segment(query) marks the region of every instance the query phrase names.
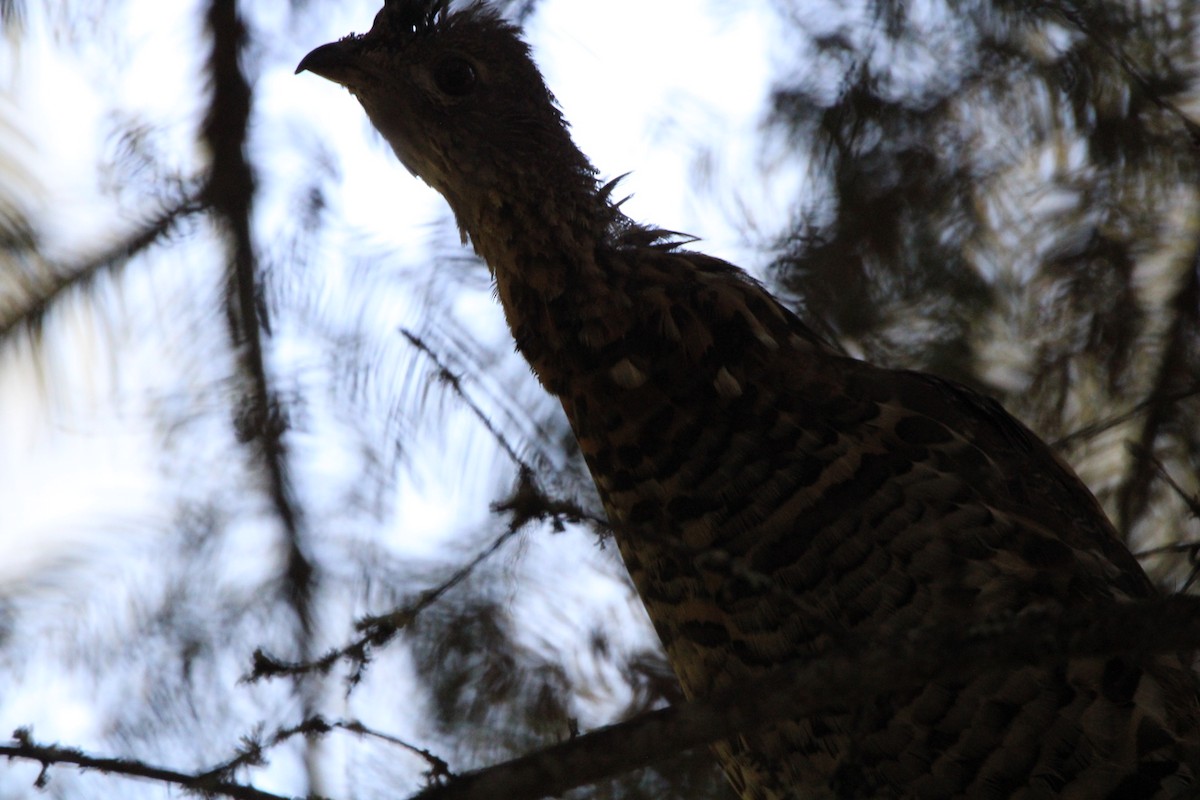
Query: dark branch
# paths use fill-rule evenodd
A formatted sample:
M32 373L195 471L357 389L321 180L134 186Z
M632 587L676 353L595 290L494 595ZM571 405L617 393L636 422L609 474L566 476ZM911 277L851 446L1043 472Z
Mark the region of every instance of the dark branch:
M47 265L45 277L34 280L37 284L22 301L19 308L0 316L0 340L22 326L36 326L59 300L73 289L86 287L100 274L116 271L128 264L130 260L171 234L182 221L206 209L197 192L190 192L159 213L126 238L86 261L67 265Z
M238 416L239 439L252 445L267 479L268 493L285 533L288 550L286 572L287 593L306 640L311 635L314 569L303 549L298 510L289 478L284 435L288 426L285 414L271 390L264 359L262 333L268 328L259 299L257 267L250 227L255 182L244 149L251 106L251 89L240 67L247 32L233 0L212 0L206 19L213 43L208 65L213 84L212 98L203 127L203 138L212 152L212 168L205 195L226 230L230 252L225 297L226 314L231 338L237 351L243 395Z
M419 793L413 800L536 800L627 771L645 767L679 752L767 726L775 721L859 706L876 696L916 686L938 676L1061 660L1067 655L1103 657L1118 654L1136 657L1200 647L1200 598L1178 595L1166 598L1059 613L1050 610L1001 620L965 631L950 625L926 629L892 642L861 641L805 663L788 665L725 693L646 714L520 758L474 772Z
M279 659L260 649L255 651L252 671L243 679L251 682L266 678L302 675L308 673L326 673L342 660L348 660L354 666L348 680L352 687L360 682L371 659L373 648L386 644L398 633L413 623L417 616L466 579L507 541L528 524L537 521L549 521L556 530L562 530L565 523L587 523L598 529L607 529L606 521L589 514L576 504L548 496L537 486L531 471L523 468L520 472L517 485L510 496L492 505L493 512L511 514L507 528L486 547L441 583L423 592L411 603L382 614L364 617L356 623L356 628L363 633L360 637L315 659L290 662Z
M400 333L414 347L429 358L437 369L436 376L445 385L459 398L494 439L511 461L523 471L532 471L533 467L520 456L504 434L500 431L474 400L467 394L462 385L461 379L425 341L421 336L407 329L401 329Z
M454 572L451 576L440 584L420 594L414 602L386 613L364 617L355 624L362 635L348 644L330 651L319 658L311 661L287 662L276 658L259 649L255 651L252 672L243 679L251 682L266 678L301 675L308 673L326 673L341 660L348 660L354 665L348 680L351 686L360 682L372 657L372 650L389 642L401 631L411 625L419 614L464 580L482 563L491 556L520 529L510 527L497 537L468 563Z
M1195 246L1186 276L1171 301L1170 308L1173 318L1163 340L1162 355L1152 387L1146 401L1147 413L1135 445L1134 462L1118 493L1118 529L1127 536L1149 502L1151 495L1150 488L1156 472L1148 456L1152 454L1158 437L1175 416L1175 395L1179 393L1180 380L1194 381L1189 355L1200 318L1200 241Z
M241 69L248 33L238 13L236 0L210 0L206 20L213 46L206 66L212 82L212 96L201 133L212 154L212 166L205 192L219 222L224 224L229 249L224 302L230 338L236 350L240 394L237 421L239 439L248 445L266 481L266 491L283 531L286 554L282 585L284 597L294 613L299 628L297 650L301 658L309 658L313 651L315 568L306 551L299 507L291 484L285 435L288 427L285 409L273 392L265 361L263 337L270 332L265 307L260 298L258 267L250 228L256 182L244 151L252 104L251 88ZM296 689L307 716L314 708L313 687L297 682Z
M296 734L319 735L336 728L385 739L422 756L430 766L427 777L448 781L419 793L415 800L537 799L627 771L645 767L683 751L767 726L778 720L858 706L876 696L906 689L941 676L1059 661L1068 656L1099 657L1122 655L1136 660L1157 653L1175 653L1200 647L1200 597L1176 596L1062 612L1050 608L995 620L965 630L953 625L932 626L888 642L861 638L845 643L818 658L773 670L728 692L643 715L508 762L451 779L444 761L423 749L369 730L354 721L329 723L316 716L272 736L271 745ZM26 730L16 731L13 745L0 746L0 755L37 761L44 765L71 764L108 773L167 782L190 789L247 800L282 800L278 796L225 779L234 768L257 763L265 746L250 746L232 760L197 776L128 759L94 757L75 749L34 743Z
M566 524L586 523L599 531L609 531L609 524L607 520L589 513L577 503L548 495L537 483L534 473L530 470L522 468L519 474L517 485L509 496L492 504L491 509L494 513L510 515L509 529L514 532L533 522L550 522L555 532L562 532Z
M1079 441L1091 439L1140 415L1157 403L1166 402L1173 404L1200 395L1200 384L1195 384L1178 392L1168 394L1163 397L1147 397L1126 411L1080 428L1050 443L1055 448L1061 450Z
M1141 452L1138 448L1131 446L1135 456L1147 459L1159 479L1165 482L1170 489L1178 496L1194 519L1200 519L1200 497L1188 493L1174 478L1159 459L1152 453ZM1192 568L1180 589L1181 593L1188 591L1200 575L1200 542L1181 542L1136 554L1139 558L1164 553L1186 553Z
M36 743L27 729L19 729L13 732L14 745L0 745L0 755L12 759L22 759L40 762L43 766L43 772L38 779L38 784L45 784L47 767L57 764L67 764L104 773L142 779L180 786L186 789L210 795L218 795L243 800L294 800L290 798L260 790L250 785L229 781L209 773L194 775L132 759L99 757L87 754L78 749ZM308 800L322 800L318 796L310 795Z

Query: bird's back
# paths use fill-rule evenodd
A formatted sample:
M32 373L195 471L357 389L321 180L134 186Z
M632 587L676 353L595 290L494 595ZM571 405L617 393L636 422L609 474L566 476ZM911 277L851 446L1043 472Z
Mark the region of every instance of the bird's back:
M603 322L557 365L563 402L614 526L617 543L686 691L695 697L743 683L788 661L815 656L842 632L892 638L931 623L968 625L1041 606L1065 609L1154 595L1154 589L1113 530L1091 494L1045 444L988 398L927 374L878 368L833 352L741 271L702 255L652 247L613 247L606 288L592 287L578 322L582 333L591 317ZM731 780L747 800L805 796L797 787L837 786L838 797L1155 797L1193 797L1191 757L1197 728L1195 684L1178 658L1164 657L1138 665L1116 657L946 679L850 712L794 721L717 747Z

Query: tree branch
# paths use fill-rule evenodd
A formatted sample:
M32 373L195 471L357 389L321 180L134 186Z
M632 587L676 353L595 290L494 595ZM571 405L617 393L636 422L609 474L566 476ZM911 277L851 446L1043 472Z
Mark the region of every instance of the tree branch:
M441 583L421 593L412 603L378 615L369 615L357 621L355 627L363 634L346 645L329 651L320 657L311 661L285 662L259 649L255 651L252 672L243 679L250 682L266 678L293 676L316 672L325 673L341 660L349 660L354 666L348 682L352 686L360 682L371 657L372 649L385 644L401 631L409 626L417 616L455 586L462 582L484 561L494 553L517 532L518 528L510 526L469 562Z
M523 467L519 473L517 485L508 497L491 505L493 512L511 514L507 528L468 562L439 584L419 594L413 602L381 614L369 615L356 622L356 628L363 634L341 647L329 651L315 659L289 662L276 658L260 648L254 652L252 671L243 679L250 682L268 678L327 672L339 661L346 659L354 665L348 682L353 686L360 682L371 657L372 649L387 643L399 632L409 626L417 616L465 579L526 525L535 521L547 521L557 530L561 531L565 523L587 523L598 529L607 528L606 522L588 514L576 504L548 496L537 485L531 472Z
M211 38L211 48L206 67L212 83L212 95L202 128L202 137L212 152L212 167L204 192L219 222L223 222L229 250L224 301L230 338L235 348L242 393L236 417L239 440L248 444L266 479L267 494L282 528L286 553L282 581L284 598L294 613L298 627L297 650L303 660L313 655L314 599L317 581L315 568L306 550L300 511L291 482L285 434L289 426L285 410L272 389L265 360L263 338L270 331L265 306L261 301L259 271L251 231L251 220L256 182L244 148L251 112L252 90L241 68L248 33L234 0L210 0L205 21ZM315 688L297 681L295 688L308 717L315 708ZM311 786L316 779L310 752L306 761Z
M892 642L862 641L804 663L786 665L729 691L640 716L627 722L609 726L532 754L470 773L419 793L413 800L535 800L627 771L644 767L677 753L764 727L780 720L857 706L877 696L915 686L939 676L1055 661L1071 656L1147 655L1200 647L1200 597L1176 596L1062 613L1049 610L1007 619L965 631L953 626L933 627Z
M1164 338L1158 370L1146 402L1148 410L1137 439L1133 463L1119 490L1117 506L1117 527L1127 538L1151 499L1150 487L1156 474L1152 463L1147 456L1153 454L1157 438L1177 414L1174 397L1182 380L1190 382L1194 379L1190 358L1200 312L1200 242L1197 242L1188 268L1178 290L1171 299L1170 308L1173 318Z
M22 325L36 327L52 306L72 289L86 287L102 272L116 270L124 266L135 256L144 251L174 231L181 221L205 210L206 206L197 192L190 191L147 221L137 230L116 244L80 263L61 265L47 264L44 276L26 276L27 290L18 307L4 310L0 317L0 341Z
M194 775L132 759L99 757L87 754L78 749L37 743L33 740L29 729L20 728L13 732L14 745L0 745L0 755L12 759L23 759L41 762L44 767L35 784L40 788L49 780L46 771L53 764L68 764L105 773L171 784L202 793L220 795L241 800L291 800L286 797L260 790L248 784L239 784L208 773ZM307 800L323 800L311 794Z
M1120 654L1137 660L1158 653L1173 653L1200 648L1200 597L1176 595L1156 599L1064 611L1048 608L989 621L966 629L956 625L931 626L887 642L860 637L811 660L785 665L716 695L642 715L516 759L450 779L417 794L413 800L535 800L631 770L645 767L682 751L766 727L779 720L856 707L878 696L901 691L943 676L1010 668L1025 664L1052 663L1068 657L1104 657ZM263 747L252 748L215 769L196 776L134 760L91 756L75 749L35 743L26 729L14 732L15 745L0 745L0 756L40 761L44 766L60 763L168 783L243 800L284 800L279 796L225 779L233 767L250 765ZM314 717L276 734L271 743L297 734L320 735L334 728L379 736L354 722L331 723ZM396 741L427 760L429 779L446 778L445 763L422 749Z

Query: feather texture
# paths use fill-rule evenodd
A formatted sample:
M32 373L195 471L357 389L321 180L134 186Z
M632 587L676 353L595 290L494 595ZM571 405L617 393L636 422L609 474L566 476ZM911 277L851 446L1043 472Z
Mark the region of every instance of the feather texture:
M605 505L619 549L686 693L696 697L745 682L787 661L818 656L842 631L890 638L931 622L967 624L1043 606L1074 608L1154 595L1154 589L1082 482L1044 443L990 399L933 375L884 369L840 355L742 270L686 248L677 235L629 222L578 149L517 31L482 3L451 12L444 4L397 1L384 7L370 32L316 49L299 65L350 88L405 165L444 195L475 248L491 267L513 338L546 389L560 399ZM1195 678L1178 656L1137 661L1118 657L956 676L843 713L796 720L722 743L714 749L733 786L747 800L833 796L940 798L1180 798L1197 796L1197 691Z

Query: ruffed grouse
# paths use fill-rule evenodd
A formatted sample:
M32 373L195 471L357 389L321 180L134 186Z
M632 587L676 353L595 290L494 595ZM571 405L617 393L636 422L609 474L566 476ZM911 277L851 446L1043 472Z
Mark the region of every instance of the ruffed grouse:
M465 234L489 266L517 347L547 390L560 399L605 505L618 546L687 695L702 696L790 661L818 654L838 630L889 638L931 621L970 623L1042 604L1068 608L1154 595L1154 589L1083 484L1038 438L988 398L930 374L884 369L838 354L745 273L721 260L688 250L669 232L635 224L623 215L578 148L516 29L480 2L452 11L444 0L394 0L378 13L371 31L314 49L298 66L349 88L405 166L445 196ZM1197 693L1194 678L1178 657L1138 661L1115 657L946 678L845 713L794 720L714 747L730 782L746 800L827 796L942 798L1196 798Z

